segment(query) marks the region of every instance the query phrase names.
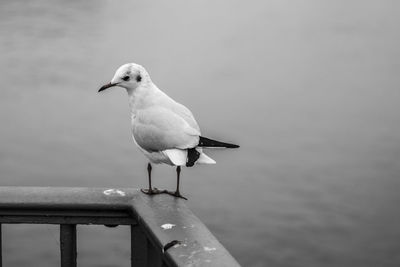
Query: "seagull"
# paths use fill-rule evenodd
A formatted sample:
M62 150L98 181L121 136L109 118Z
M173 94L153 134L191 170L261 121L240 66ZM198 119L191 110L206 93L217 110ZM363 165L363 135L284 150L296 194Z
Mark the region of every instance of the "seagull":
M238 148L238 145L218 141L201 136L200 128L192 113L188 108L174 100L158 88L152 81L148 73L143 66L133 63L127 63L118 68L110 83L104 85L97 91L100 92L115 86L125 88L128 94L131 117L132 135L134 142L148 159L149 161L147 165L149 188L140 190L145 194L152 195L165 193L180 198L187 199L181 195L179 188L181 166L191 167L195 164L213 164L217 163L203 152L203 147L211 148L215 147L232 148ZM151 180L152 163L157 164L165 163L172 166L176 166L177 180L177 184L175 192L153 188L152 189Z

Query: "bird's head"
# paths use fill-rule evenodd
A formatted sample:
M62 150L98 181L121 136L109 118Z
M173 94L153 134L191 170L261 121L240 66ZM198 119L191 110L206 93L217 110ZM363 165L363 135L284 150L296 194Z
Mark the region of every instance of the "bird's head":
M111 87L117 86L125 88L128 92L131 92L141 85L149 82L150 80L149 74L147 72L142 66L134 63L127 63L118 68L115 74L110 83L104 85L97 91L100 92Z

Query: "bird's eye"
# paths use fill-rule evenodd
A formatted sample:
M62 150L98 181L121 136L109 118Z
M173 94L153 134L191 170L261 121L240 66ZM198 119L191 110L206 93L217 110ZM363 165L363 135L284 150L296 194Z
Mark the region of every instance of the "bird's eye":
M124 81L127 81L131 78L128 76L126 76L122 78Z
M142 80L141 74L140 76L139 74L136 78L136 81L139 82Z

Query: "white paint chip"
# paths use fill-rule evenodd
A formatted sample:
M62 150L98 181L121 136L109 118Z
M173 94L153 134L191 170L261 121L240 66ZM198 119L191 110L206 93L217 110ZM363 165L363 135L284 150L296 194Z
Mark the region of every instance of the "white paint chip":
M213 251L217 250L216 249L215 247L210 248L212 247L204 247L204 250L208 252Z
M124 196L126 195L125 192L122 191L117 189L108 189L103 192L103 193L108 196Z
M165 229L163 230L171 229L175 226L177 225L173 224L170 224L169 223L161 225L161 228Z

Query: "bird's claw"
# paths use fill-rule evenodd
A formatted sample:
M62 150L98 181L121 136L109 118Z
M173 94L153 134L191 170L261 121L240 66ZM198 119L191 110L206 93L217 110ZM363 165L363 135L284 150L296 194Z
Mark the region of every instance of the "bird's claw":
M154 189L141 189L141 192L148 195L166 194L179 198L181 198L187 200L187 198L181 195L180 192L177 191L173 192L165 190L160 190L156 188L152 188Z

